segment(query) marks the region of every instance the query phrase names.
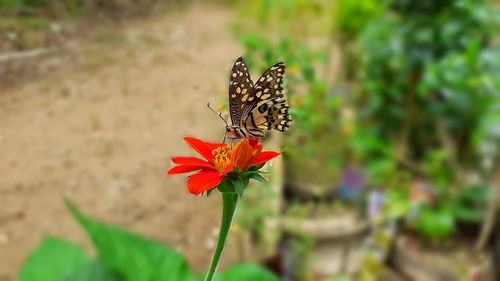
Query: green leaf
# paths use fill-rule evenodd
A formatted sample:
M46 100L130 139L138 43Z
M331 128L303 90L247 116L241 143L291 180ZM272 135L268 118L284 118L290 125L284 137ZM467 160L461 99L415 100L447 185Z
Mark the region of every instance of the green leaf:
M233 185L235 189L236 194L240 197L244 196L243 195L245 186L242 180L240 179L236 179L238 180L231 180L231 182Z
M459 205L454 208L454 213L457 220L464 222L478 223L482 222L483 219L484 221L485 214L484 210L475 208L470 206L465 206Z
M35 251L29 256L22 269L19 276L19 281L49 281L58 280L71 272L75 269L87 263L89 259L81 247L58 238L48 237L43 240Z
M133 234L127 231L90 218L81 213L71 202L66 201L67 207L74 216L88 233L96 248L103 263L129 281L181 280L186 281L193 280L193 276L184 257L180 254L164 244Z
M256 180L262 183L267 183L267 180L258 173L254 174L251 174L250 177L251 178Z
M248 177L250 177L250 175L257 174L267 174L270 172L262 171L248 171L244 173L243 176Z
M119 276L108 268L101 262L98 260L93 260L75 270L70 274L59 280L62 281L120 281L125 280Z
M248 264L240 264L242 265L237 265L230 268L218 276L216 276L216 281L256 281L254 280L263 281L279 281L280 279L275 275L263 268L256 265Z
M261 163L261 164L250 166L248 169L248 171L257 171L262 168L265 164L266 163Z
M416 222L416 227L419 232L426 236L430 238L443 238L447 237L452 234L455 229L455 223L453 215L449 209L442 208L440 209L434 209L426 206L421 209L421 212Z

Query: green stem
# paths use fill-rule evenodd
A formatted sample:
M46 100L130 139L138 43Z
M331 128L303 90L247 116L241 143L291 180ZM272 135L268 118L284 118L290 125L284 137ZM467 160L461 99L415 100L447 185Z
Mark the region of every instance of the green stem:
M221 257L232 222L234 215L238 199L237 193L233 192L221 192L223 199L223 212L222 217L217 244L211 264L208 272L205 278L205 281L212 281L214 278L220 258Z

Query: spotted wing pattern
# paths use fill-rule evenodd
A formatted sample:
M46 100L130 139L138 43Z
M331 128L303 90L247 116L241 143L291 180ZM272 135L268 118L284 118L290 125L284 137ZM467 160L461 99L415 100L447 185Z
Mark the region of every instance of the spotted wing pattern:
M229 102L230 114L231 120L233 125L239 124L242 118L242 114L247 102L248 97L253 86L248 69L242 57L239 57L236 61L233 66L230 74L229 89Z
M286 103L283 93L283 81L285 70L285 63L279 62L269 68L262 75L255 83L246 101L239 126L245 128L252 137L263 137L263 129L269 130L274 129L280 131L286 131L289 127L291 122L291 118L288 112L289 107Z

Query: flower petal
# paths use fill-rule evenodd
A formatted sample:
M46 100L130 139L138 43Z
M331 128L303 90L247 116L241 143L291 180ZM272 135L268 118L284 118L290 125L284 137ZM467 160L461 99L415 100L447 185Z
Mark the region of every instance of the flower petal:
M188 182L188 191L194 194L197 195L203 192L211 189L215 187L223 180L223 176L220 176L218 171L202 171L189 177Z
M226 166L226 167L221 173L220 171L220 175L223 176L232 171L236 165L238 163L233 162Z
M280 153L272 151L264 151L266 152L261 152L255 159L252 163L251 165L255 165L259 164L264 163L280 155Z
M254 149L253 148L249 143L247 139L236 144L233 149L231 157L232 162L236 162L239 169L244 170L250 162L251 158L252 158Z
M251 163L255 162L254 161L261 152L262 150L262 145L257 145L254 149L252 156L249 160L249 162L247 164L248 167Z
M253 147L255 147L257 144L258 146L259 140L258 138L253 138L255 139L249 139L249 144Z
M194 149L201 155L211 163L213 163L213 158L212 151L217 148L227 144L215 143L211 143L202 141L195 138L185 137L184 140Z
M170 169L167 174L175 174L186 173L199 170L213 170L217 171L217 169L207 163L207 165L179 165Z
M211 165L211 164L204 160L200 159L196 157L174 157L171 159L173 163L177 164L190 165Z

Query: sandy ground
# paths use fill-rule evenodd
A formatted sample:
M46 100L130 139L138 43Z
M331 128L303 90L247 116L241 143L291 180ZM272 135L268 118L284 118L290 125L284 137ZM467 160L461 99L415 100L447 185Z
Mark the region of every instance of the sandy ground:
M46 235L58 236L84 245L90 249L90 244L85 235L66 211L61 198L67 196L77 203L83 211L93 216L172 245L187 256L191 265L199 271L206 267L210 258L217 228L220 203L218 196L196 197L187 192L182 176L168 177L164 174L170 165L169 158L175 155L195 155L180 138L187 135L218 141L223 129L220 120L206 109L206 102L221 103L226 95L221 95L227 84L227 74L233 60L242 53L242 49L232 38L227 26L231 19L231 13L221 8L210 6L193 6L186 10L128 23L122 27L99 31L95 37L79 43L84 50L83 55L59 72L51 73L14 89L0 90L0 267L0 281L12 281L26 257Z

